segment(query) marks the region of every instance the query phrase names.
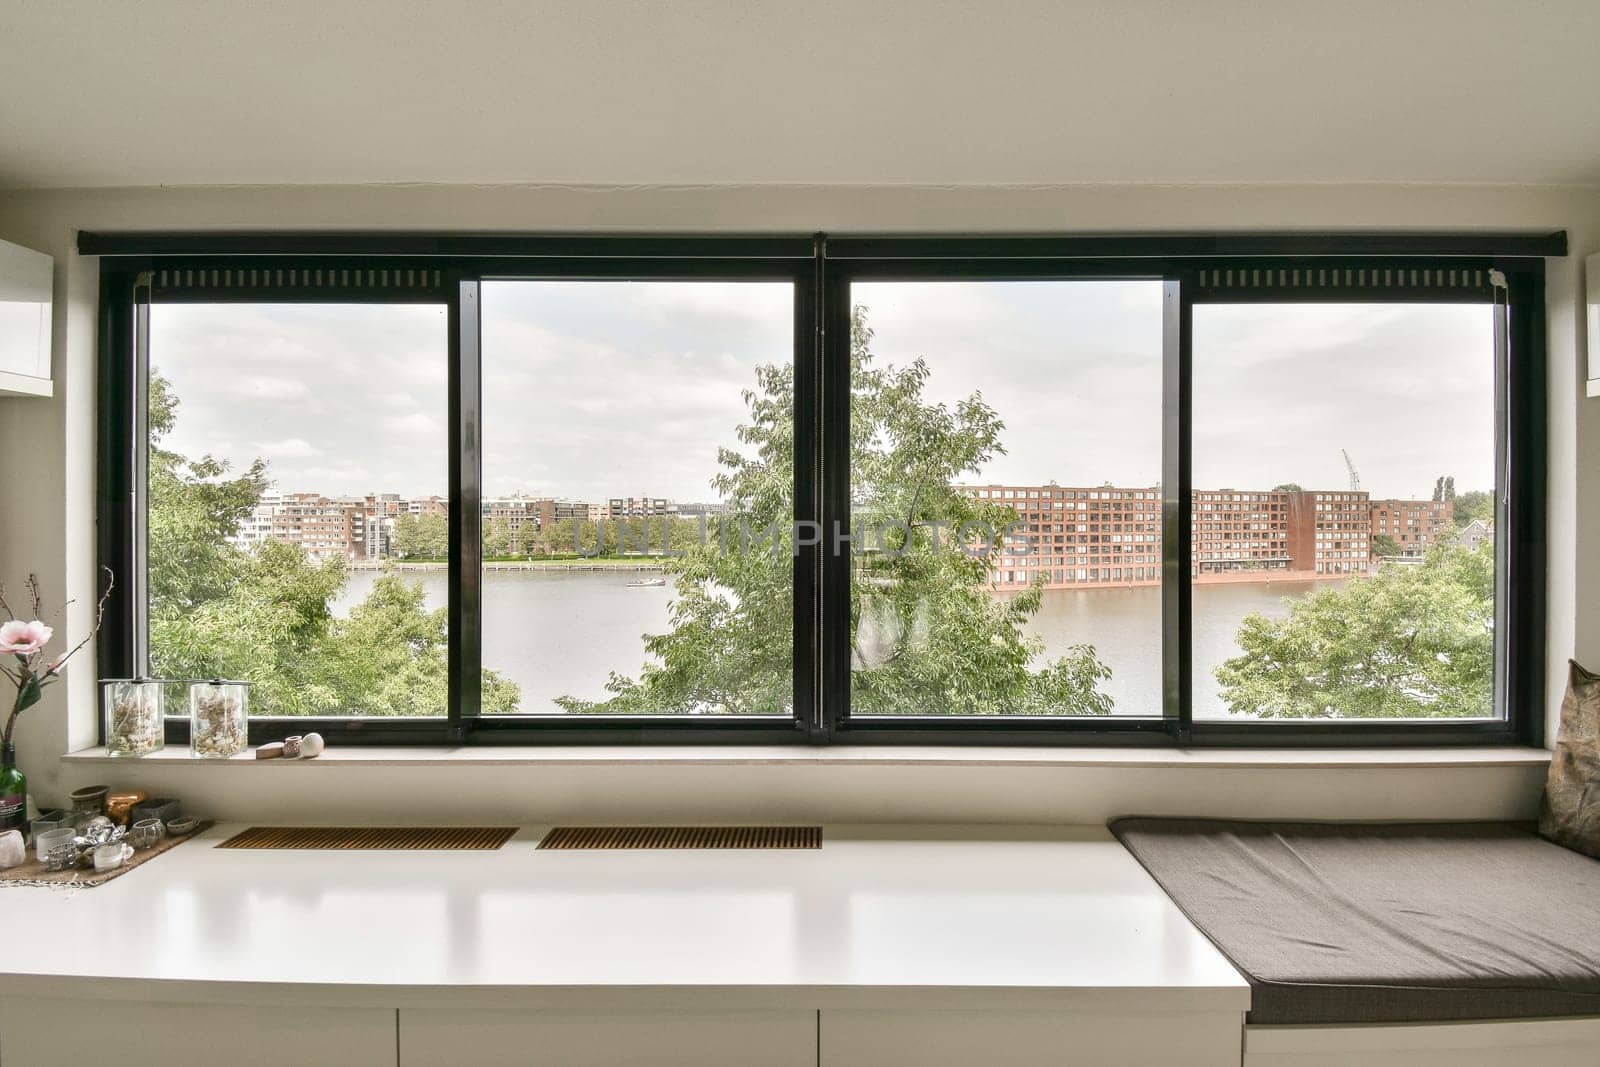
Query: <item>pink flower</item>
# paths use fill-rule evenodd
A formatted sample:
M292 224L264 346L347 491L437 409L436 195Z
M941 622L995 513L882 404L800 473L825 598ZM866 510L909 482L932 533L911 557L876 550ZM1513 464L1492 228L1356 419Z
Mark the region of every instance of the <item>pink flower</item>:
M53 628L37 620L27 622L20 620L12 620L0 625L0 654L30 655L43 647L53 637Z

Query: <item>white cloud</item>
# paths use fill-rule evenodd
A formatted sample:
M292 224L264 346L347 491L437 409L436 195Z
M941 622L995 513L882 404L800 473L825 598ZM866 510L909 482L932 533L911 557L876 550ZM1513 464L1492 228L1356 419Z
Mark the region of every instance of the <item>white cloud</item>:
M256 375L227 380L226 391L236 396L247 397L261 401L284 402L306 399L312 395L311 385L303 379Z
M254 443L256 451L267 458L276 460L309 458L322 455L324 451L301 438L293 437L274 441Z
M381 426L390 434L411 437L422 443L442 448L446 443L446 431L442 419L422 412L415 412L404 415L386 415L381 420Z

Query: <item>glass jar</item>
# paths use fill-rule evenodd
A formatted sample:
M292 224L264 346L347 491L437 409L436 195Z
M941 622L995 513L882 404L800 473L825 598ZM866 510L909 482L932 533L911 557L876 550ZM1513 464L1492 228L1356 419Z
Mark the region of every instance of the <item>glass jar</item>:
M109 755L116 757L131 756L136 757L161 750L164 746L164 688L161 682L143 678L106 681L103 686L103 712L105 744Z
M193 683L190 688L191 730L191 751L194 756L207 758L228 758L242 752L247 746L248 683L216 679L210 681Z

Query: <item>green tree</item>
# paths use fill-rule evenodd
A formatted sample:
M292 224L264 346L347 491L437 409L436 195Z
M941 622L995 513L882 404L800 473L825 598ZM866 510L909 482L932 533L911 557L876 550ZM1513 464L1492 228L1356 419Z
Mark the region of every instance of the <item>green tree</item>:
M1231 713L1268 718L1426 718L1486 716L1493 713L1493 669L1494 559L1491 545L1475 551L1448 544L1433 545L1420 564L1384 567L1373 577L1349 579L1341 588L1324 587L1293 603L1287 618L1269 619L1258 613L1245 617L1237 634L1241 655L1225 661L1214 672Z
M509 521L502 519L490 519L483 522L482 530L482 552L485 558L502 558L512 554L514 543Z
M267 487L266 464L258 459L240 476L228 478L229 463L207 455L191 460L162 446L176 424L178 402L166 378L152 370L149 386L148 414L150 441L148 455L149 508L148 515L149 563L149 591L152 602L180 611L223 595L237 578L242 556L226 540L251 513Z
M1297 483L1288 482L1290 483L1282 483L1274 486L1273 492L1286 493L1298 493L1304 491L1302 487Z
M1480 490L1468 490L1458 494L1455 499L1454 515L1456 524L1464 526L1477 518L1492 526L1494 520L1494 498L1492 493Z
M437 514L421 515L402 514L395 517L391 543L393 553L397 558L404 559L437 561L448 558L449 532L447 516Z
M952 488L1001 451L1001 420L977 393L951 407L923 397L930 370L921 359L905 367L875 366L864 308L853 312L851 342L853 512L860 530L886 529L882 544L856 558L850 606L856 714L1107 714L1113 701L1096 687L1111 675L1092 647L1080 645L1034 670L1044 645L1023 628L1043 602L1040 585L1007 597L992 596L988 578L1003 539L975 536L964 547L954 544L955 532L969 522L999 532L1016 519L1015 512ZM636 679L612 673L606 701L558 700L568 711L618 713L781 713L792 693L794 374L791 366L762 366L745 398L750 415L736 433L742 449L722 449L712 486L731 507L709 525L709 544L684 545L686 554L663 561L675 584L669 631L645 638L652 659Z
M1402 546L1389 534L1374 534L1371 539L1371 551L1374 556L1387 557L1393 557L1402 555Z
M345 619L335 618L330 606L344 590L348 574L343 560L312 561L299 546L269 540L246 552L228 541L257 504L267 484L267 466L257 459L241 477L228 478L228 464L208 456L193 461L163 446L176 421L178 402L165 379L153 372L150 390L150 670L158 678L228 677L252 681L252 710L277 716L443 714L447 697L446 612L426 610L421 585L391 574L380 577L369 594ZM486 669L483 674L484 707L490 711L512 711L518 704L517 686Z

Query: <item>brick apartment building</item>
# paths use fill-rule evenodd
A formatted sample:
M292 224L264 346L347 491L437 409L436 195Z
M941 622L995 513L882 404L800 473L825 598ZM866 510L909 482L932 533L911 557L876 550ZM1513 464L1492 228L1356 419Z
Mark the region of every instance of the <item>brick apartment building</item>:
M1402 556L1421 556L1428 545L1437 541L1442 532L1454 523L1454 501L1384 499L1371 501L1372 536L1387 535L1399 544Z
M354 561L368 558L368 508L365 500L350 498L332 499L313 493L281 494L271 511L269 536L271 540L300 545L311 558L319 560L338 558Z
M1374 512L1369 496L1361 491L1249 490L1196 490L1192 518L1193 555L1191 573L1198 582L1334 578L1371 574L1377 565L1371 554ZM1041 577L1049 588L1159 584L1161 572L1161 493L1159 488L1032 486L962 486L978 499L1013 507L1022 526L1005 546L990 579L998 587L1027 585ZM1425 537L1434 539L1449 521L1425 528Z

